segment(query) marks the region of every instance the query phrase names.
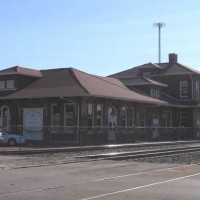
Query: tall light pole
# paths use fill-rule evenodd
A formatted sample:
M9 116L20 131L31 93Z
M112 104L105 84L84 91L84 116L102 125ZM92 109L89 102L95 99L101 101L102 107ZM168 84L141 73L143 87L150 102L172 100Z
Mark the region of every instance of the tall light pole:
M165 27L166 25L166 24L162 22L158 22L153 24L154 27L158 27L158 61L160 64L161 60L161 28Z

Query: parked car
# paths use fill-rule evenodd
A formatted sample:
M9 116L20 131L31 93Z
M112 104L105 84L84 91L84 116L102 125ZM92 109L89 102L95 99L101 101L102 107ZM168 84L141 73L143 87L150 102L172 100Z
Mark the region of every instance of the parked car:
M6 132L2 130L0 130L0 143L3 144L7 144L11 146L14 146L18 144L23 144L25 143L25 139L24 137L19 135L20 134L10 133Z

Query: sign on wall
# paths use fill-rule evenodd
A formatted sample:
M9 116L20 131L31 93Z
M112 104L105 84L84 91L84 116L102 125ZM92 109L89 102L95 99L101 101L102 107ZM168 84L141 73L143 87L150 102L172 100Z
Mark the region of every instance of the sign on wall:
M43 108L24 108L23 111L23 134L26 140L43 140Z

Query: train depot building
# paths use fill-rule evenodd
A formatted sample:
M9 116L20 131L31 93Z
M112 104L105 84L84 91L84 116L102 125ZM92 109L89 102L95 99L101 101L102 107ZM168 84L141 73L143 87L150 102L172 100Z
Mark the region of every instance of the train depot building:
M0 71L0 124L1 128L9 132L23 134L27 141L52 142L64 142L88 144L93 144L112 143L117 141L124 142L132 142L136 140L165 140L192 139L200 137L200 72L178 63L178 59L176 54L169 54L169 61L166 63L148 63L105 77L89 74L73 68L64 68L45 70L36 70L17 66L5 69Z

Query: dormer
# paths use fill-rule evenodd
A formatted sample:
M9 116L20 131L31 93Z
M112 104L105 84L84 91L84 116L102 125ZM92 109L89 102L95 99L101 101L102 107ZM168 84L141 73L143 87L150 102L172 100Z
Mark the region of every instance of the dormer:
M28 85L38 78L42 77L42 73L38 70L30 69L22 67L16 66L14 67L9 68L0 71L0 91L16 90L20 88L22 88Z

